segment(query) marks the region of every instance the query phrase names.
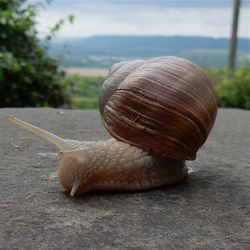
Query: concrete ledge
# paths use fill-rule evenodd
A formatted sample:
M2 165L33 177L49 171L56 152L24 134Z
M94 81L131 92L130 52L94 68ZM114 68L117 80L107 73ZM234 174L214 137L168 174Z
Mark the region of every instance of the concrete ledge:
M196 161L187 163L193 170L188 180L178 185L151 190L146 192L127 193L95 192L79 198L70 198L64 191L58 182L48 182L47 177L49 173L54 171L57 160L55 155L56 149L28 132L8 123L5 119L7 115L11 114L67 138L89 140L96 140L110 138L101 125L98 111L61 110L51 109L0 109L0 186L1 190L0 203L1 212L0 249L180 249L249 249L250 241L250 111L220 109L214 129L208 140L199 152Z

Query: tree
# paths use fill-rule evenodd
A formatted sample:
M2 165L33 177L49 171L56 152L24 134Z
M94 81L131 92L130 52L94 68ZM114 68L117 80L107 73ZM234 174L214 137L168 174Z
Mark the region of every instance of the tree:
M0 3L0 87L0 107L45 106L50 106L57 107L69 103L69 99L64 91L61 83L64 75L58 68L57 62L46 54L46 45L42 45L38 38L35 21L37 6L27 4L26 0L1 0Z
M235 63L237 44L237 39L238 23L240 7L240 0L234 0L233 14L232 29L230 44L228 62L228 70L229 74L232 74L234 72L235 68Z

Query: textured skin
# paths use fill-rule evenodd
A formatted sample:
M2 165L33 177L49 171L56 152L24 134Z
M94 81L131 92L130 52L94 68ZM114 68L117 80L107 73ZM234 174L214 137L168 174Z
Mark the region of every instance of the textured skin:
M116 141L114 138L107 141L95 142L86 142L78 143L82 145L75 144L74 150L67 154L61 155L62 160L59 166L58 176L62 185L69 191L71 190L74 183L77 183L76 192L71 193L72 196L76 194L79 195L87 192L90 190L141 190L160 186L176 182L184 179L187 175L187 170L184 161L172 160L167 158L150 156L146 151L122 142Z

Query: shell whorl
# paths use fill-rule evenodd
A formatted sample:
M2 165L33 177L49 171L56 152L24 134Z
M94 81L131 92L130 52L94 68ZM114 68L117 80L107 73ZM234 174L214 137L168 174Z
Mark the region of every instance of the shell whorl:
M216 117L217 109L217 102L211 81L205 73L197 66L185 59L171 56L154 58L149 60L139 60L115 64L111 69L108 77L103 84L102 91L100 97L100 111L104 125L111 135L115 138L156 154L162 155L173 159L184 160L192 160L196 158L196 154L198 150L205 142L213 126Z

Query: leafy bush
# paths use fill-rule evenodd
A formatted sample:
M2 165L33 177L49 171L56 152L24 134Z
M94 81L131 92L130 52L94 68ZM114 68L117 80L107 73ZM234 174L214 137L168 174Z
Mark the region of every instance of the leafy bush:
M72 99L71 108L88 109L94 109L98 108L98 99L102 83L104 81L104 77L97 77L81 76L77 74L71 74L73 75L68 75L64 80L64 86L68 93L70 93Z
M46 51L46 46L42 46L37 36L37 32L35 26L36 6L28 5L25 0L1 0L0 3L0 87L0 107L13 106L17 107L26 106L52 106L57 107L69 102L69 98L64 91L61 83L64 75L59 69L55 60L47 56Z
M227 72L225 68L205 68L205 70L208 75L212 80L214 84L214 86L217 86L222 83L226 76L227 76Z
M234 74L232 77L225 78L222 82L222 83L218 85L216 89L219 101L219 106L222 107L232 107L246 109L250 109L250 69L248 68L239 68Z
M74 97L72 98L72 102L71 107L75 109L97 109L98 107L98 96L96 96L92 98L86 97Z

